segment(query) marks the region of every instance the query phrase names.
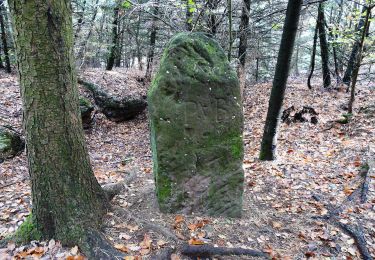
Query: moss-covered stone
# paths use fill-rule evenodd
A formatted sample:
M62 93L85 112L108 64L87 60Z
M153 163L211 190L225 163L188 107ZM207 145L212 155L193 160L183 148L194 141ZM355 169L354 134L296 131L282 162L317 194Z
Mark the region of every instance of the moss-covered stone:
M243 141L242 137L243 117L239 83L235 71L231 68L224 52L217 42L203 33L182 33L175 36L167 46L162 58L159 70L154 79L148 95L155 182L157 195L160 208L163 212L200 213L214 215L222 215L232 217L239 217L242 211L243 177L242 163L243 157Z
M13 157L19 154L24 150L25 144L23 140L19 134L10 128L8 127L4 127L0 126L0 160L8 159Z
M112 96L103 91L102 87L98 85L79 79L78 83L82 85L92 93L95 103L99 108L102 113L110 120L116 122L120 122L132 119L143 112L147 106L147 103L144 97L140 95L130 95L120 98Z
M79 100L80 109L82 120L83 127L85 128L85 129L90 127L92 120L92 112L94 111L94 107L93 106L89 100L83 97L80 97Z

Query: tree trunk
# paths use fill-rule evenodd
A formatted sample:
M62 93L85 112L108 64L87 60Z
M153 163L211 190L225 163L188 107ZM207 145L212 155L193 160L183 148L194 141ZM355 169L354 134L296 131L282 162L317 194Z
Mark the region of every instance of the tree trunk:
M6 15L6 11L2 0L0 2L0 22L1 36L4 54L5 64L6 71L9 73L11 73L11 67L9 53L7 38L7 34L6 29L4 16Z
M1 44L0 46L0 69L4 69L5 68L3 64L2 57L2 53Z
M311 89L312 89L311 80L312 77L315 69L315 65L316 49L317 45L318 31L318 21L317 21L315 29L314 37L313 42L313 46L311 58L310 67L310 73L308 77L307 84L308 88Z
M58 238L66 246L79 245L89 258L100 259L102 251L94 247L107 243L97 231L108 206L107 197L94 176L85 145L78 102L78 94L73 53L73 40L72 13L70 1L60 0L49 1L41 0L28 1L18 0L9 0L10 9L14 20L16 53L18 60L18 67L20 78L21 93L24 111L24 124L26 132L27 154L32 190L32 216L31 221L34 233L29 233L44 239Z
M331 83L331 79L329 65L329 52L328 45L325 28L325 20L324 7L324 3L320 3L319 5L318 12L318 18L317 23L318 21L319 35L321 54L322 67L323 79L323 84L325 88L326 88L330 87Z
M367 6L366 10L366 14L364 20L364 25L362 31L361 37L359 43L358 50L356 58L352 75L352 79L351 92L348 108L348 113L352 114L353 112L353 106L355 98L355 93L356 89L355 89L359 71L361 65L363 48L364 48L364 43L369 25L369 20L371 12L371 8Z
M217 32L217 28L218 26L215 13L214 13L218 6L218 0L207 0L208 2L209 14L208 18L208 22L207 22L210 33L214 36Z
M117 28L117 43L116 41L117 46L116 48L117 52L115 55L115 59L114 66L117 67L121 67L122 54L123 50L124 34L124 28L123 30L124 25L124 21L122 20L123 21L118 21Z
M261 148L260 157L261 160L272 160L275 158L276 146L276 133L286 87L294 46L300 15L303 0L289 0L286 15L283 31L277 62L275 74L270 98L269 105L264 131Z
M246 83L246 75L245 68L246 58L247 46L248 30L249 24L250 6L251 0L244 0L242 9L240 26L239 30L240 30L239 42L238 53L238 58L240 62L238 69L238 75L240 82L241 96L243 96Z
M78 49L77 58L78 61L80 61L80 65L79 66L80 68L84 65L85 61L85 54L88 42L91 37L94 25L98 11L98 6L99 0L96 0L95 5L95 9L91 19L90 22L88 33L87 35L80 45Z
M74 38L75 40L78 39L80 33L82 29L82 27L84 23L84 16L86 8L86 0L83 0L81 7L81 9L78 15L77 23L77 28L74 34Z
M185 22L186 26L186 30L188 31L192 31L192 22L193 16L192 9L193 7L191 3L191 0L186 0L186 20Z
M118 39L119 41L118 32L118 23L119 13L119 9L120 8L116 7L114 9L114 19L112 25L112 44L107 62L106 70L112 70L115 64L116 59L118 56Z
M232 2L231 0L227 0L228 12L228 30L229 38L228 55L228 60L231 61L232 49L233 41L232 26L233 28L232 19Z
M345 85L350 85L350 84L352 80L352 76L358 54L360 47L360 40L358 36L357 39L354 44L350 55L346 71L345 72L343 79L343 83L347 84ZM357 27L357 32L355 33L359 34L362 32L365 25L365 19L367 8L368 7L364 6L361 13L361 17Z
M245 67L246 57L247 47L247 43L249 22L250 6L251 0L244 0L242 9L240 27L240 34L238 56L240 63L242 67Z
M157 31L157 18L159 11L159 0L157 0L156 5L153 10L153 14L154 14L153 18L151 31L150 38L150 48L147 57L147 65L145 77L147 80L151 80L153 62L154 60L155 51L155 47Z

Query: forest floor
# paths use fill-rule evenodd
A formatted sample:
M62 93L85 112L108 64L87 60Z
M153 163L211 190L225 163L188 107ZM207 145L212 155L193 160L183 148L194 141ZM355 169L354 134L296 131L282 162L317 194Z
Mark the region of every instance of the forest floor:
M287 89L284 108L310 106L317 112L318 123L281 123L278 139L278 156L275 162L262 162L258 160L259 150L267 108L271 83L247 85L244 103L245 111L245 150L244 167L246 175L243 218L234 219L161 214L158 209L154 192L148 121L146 112L131 121L120 123L110 122L99 112L91 129L85 131L87 144L95 174L101 184L126 181L126 192L115 197L113 211L108 213L105 220L105 235L120 250L128 253L130 259L146 259L151 255L176 244L170 238L174 236L193 244L206 243L219 246L249 248L266 252L276 259L361 259L357 237L353 236L344 228L361 227L357 234L364 234L365 246L375 258L375 186L374 171L366 177L363 166L368 159L370 146L375 144L375 116L360 112L361 108L375 105L375 84L359 86L354 116L348 124L334 123L345 112L342 108L347 104L350 95L342 91L328 91L317 85L311 91L298 79L291 79ZM24 154L0 164L0 238L7 236L16 230L30 211L30 190L26 158ZM0 249L0 259L9 259L13 256L20 258L27 256L41 257L45 259L82 259L77 248L62 248L58 241L35 242L19 248L10 243L7 248ZM0 72L0 124L11 124L21 132L22 109L17 78ZM84 73L86 79L103 85L115 92L125 87L146 94L147 87L137 80L140 74L135 71L127 75L122 69L109 72L91 70ZM360 204L359 197L365 179L370 183L366 202ZM218 257L218 259L252 259L249 257ZM173 259L184 259L184 256L175 255Z

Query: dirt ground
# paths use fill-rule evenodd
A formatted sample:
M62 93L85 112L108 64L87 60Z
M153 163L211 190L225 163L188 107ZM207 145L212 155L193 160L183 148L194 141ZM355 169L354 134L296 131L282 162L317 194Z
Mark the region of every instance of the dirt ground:
M92 128L86 131L86 140L95 175L101 184L125 181L127 190L114 198L114 210L106 215L104 232L117 248L130 256L126 259L146 259L165 248L175 246L172 235L191 244L208 244L226 247L240 247L263 251L276 259L362 259L355 238L342 227L360 227L369 251L375 258L375 197L374 170L368 178L369 188L366 202L361 204L358 198L365 176L361 167L368 160L370 148L375 146L375 117L362 112L361 108L375 104L375 83L359 85L354 117L349 123L344 125L333 122L346 112L342 109L348 102L349 94L342 91L328 91L317 85L311 91L296 77L288 85L284 108L294 105L297 109L307 106L313 107L317 114L318 123L281 123L278 138L278 158L272 162L259 162L258 157L271 83L247 85L244 98L245 128L244 134L245 148L244 168L246 177L245 184L243 217L239 219L215 218L203 216L183 216L171 214L161 214L158 209L154 193L148 121L146 112L131 121L120 123L109 122L102 114L97 113ZM26 158L24 154L0 164L0 239L15 231L29 213L31 208L29 181ZM82 259L77 248L62 248L58 241L36 242L20 247L10 244L0 251L0 259L10 259L14 257L40 257L44 259ZM147 89L138 78L143 74L135 71L116 70L112 72L92 70L82 73L82 77L107 87L114 95L133 91L145 94ZM21 132L22 108L16 75L9 76L0 71L0 124L10 124ZM248 257L218 257L217 258L220 259L252 259ZM327 214L334 212L339 205L343 206L330 219ZM177 254L174 259L186 259Z

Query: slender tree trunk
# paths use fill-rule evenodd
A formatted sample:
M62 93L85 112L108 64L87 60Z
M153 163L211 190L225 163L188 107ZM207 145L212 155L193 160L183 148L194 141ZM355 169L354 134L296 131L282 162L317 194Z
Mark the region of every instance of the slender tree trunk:
M325 20L324 7L324 3L320 3L319 5L318 12L318 19L319 37L320 41L321 57L322 64L323 82L324 87L326 88L330 87L331 83L331 79L329 65L329 52L328 45L325 28Z
M317 45L318 31L318 19L317 21L314 34L313 43L312 53L311 57L310 68L310 73L308 77L307 84L308 88L311 89L312 89L311 80L315 69L315 65L316 49Z
M300 72L299 71L299 62L300 50L300 46L299 41L301 38L303 25L303 21L302 20L300 28L301 26L301 28L299 32L296 45L295 60L294 64L295 68L295 75L298 76L299 76Z
M361 37L359 43L359 48L358 50L352 75L351 92L348 108L348 113L352 114L353 112L353 106L355 98L356 85L359 71L361 65L363 48L364 48L364 43L369 25L369 20L371 12L371 8L367 6L366 10L366 14L364 20L364 25L362 31Z
M136 36L135 36L137 55L138 65L138 69L141 71L143 71L143 64L142 57L141 44L139 35L140 33L141 17L141 13L139 13L138 16L136 32Z
M84 23L84 18L86 7L86 0L83 0L81 7L81 9L78 16L77 23L78 21L76 32L75 30L74 38L77 39L82 29L82 27Z
M232 27L233 29L232 18L232 2L231 0L227 0L228 12L228 30L229 38L228 55L228 60L231 61L232 52L233 38Z
M218 0L207 0L208 2L209 13L208 18L208 22L207 22L209 30L212 35L216 35L217 31L217 22L215 13L214 13L218 6Z
M124 27L123 22L124 21L118 21L117 28L117 38L116 45L117 43L114 66L117 67L121 67L122 54L123 50L123 43L124 35L123 31L125 30L121 29Z
M185 0L186 4L186 22L185 20L186 30L188 31L192 31L192 24L193 14L192 9L193 7L191 3L191 0Z
M155 51L155 47L157 31L157 18L156 18L159 12L159 0L157 0L156 5L153 10L153 14L154 14L153 18L151 31L150 38L150 46L147 59L147 65L145 77L147 80L151 80L153 62L154 60Z
M277 62L275 74L273 82L266 121L262 141L260 156L260 160L272 160L275 158L276 146L276 135L278 123L281 111L291 62L299 20L303 0L289 0L286 15L283 31Z
M360 47L360 37L357 37L357 39L354 44L350 55L346 71L345 72L343 79L343 83L347 84L345 85L350 85L352 78L353 71L356 63L356 58L357 58ZM361 13L361 17L356 30L359 35L363 30L365 23L365 18L367 10L367 6L364 6Z
M239 30L240 30L239 42L238 53L238 58L240 62L238 69L238 74L240 81L241 95L243 96L245 86L246 82L246 78L245 67L246 61L247 43L249 24L250 6L251 0L244 0L242 9L240 26Z
M98 12L98 6L99 0L96 0L95 5L95 9L90 21L89 28L88 32L85 38L79 46L77 56L76 56L78 61L80 61L80 68L84 65L85 61L85 54L87 46L88 41L91 37L95 20Z
M6 71L9 73L11 73L11 68L9 52L8 46L7 35L6 29L4 16L6 15L6 11L2 1L0 1L0 22L1 36L4 54L5 64Z
M41 0L28 1L20 0L9 0L10 9L14 20L15 32L15 42L24 114L24 124L26 132L27 154L32 190L32 214L31 223L26 228L34 230L28 235L46 239L54 238L69 246L78 245L87 255L91 259L99 259L106 256L100 248L103 244L111 248L98 231L103 216L106 212L108 205L107 196L95 178L91 168L88 154L85 146L78 101L78 94L73 53L73 38L72 13L70 1L60 0L49 1ZM114 256L115 251L105 250L110 258Z
M118 32L118 23L119 13L119 9L120 8L116 7L114 9L114 19L112 25L112 44L107 62L106 70L112 70L115 64L116 59L118 56L118 39L119 41Z
M251 0L244 0L242 9L240 27L240 34L238 56L240 63L242 67L245 67L246 59L247 46L247 42L249 26L249 22L250 6Z
M4 69L5 68L3 64L2 58L2 54L1 45L0 47L0 69Z

